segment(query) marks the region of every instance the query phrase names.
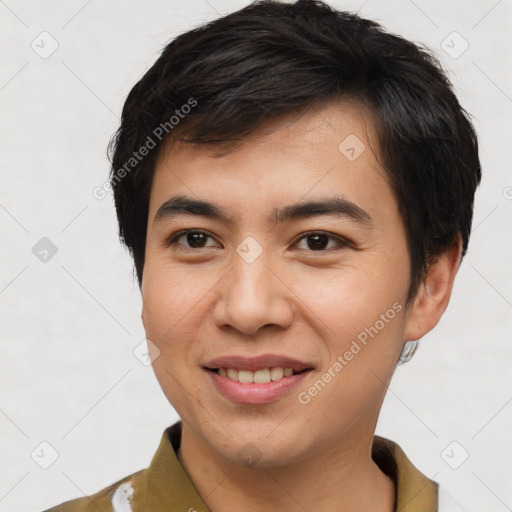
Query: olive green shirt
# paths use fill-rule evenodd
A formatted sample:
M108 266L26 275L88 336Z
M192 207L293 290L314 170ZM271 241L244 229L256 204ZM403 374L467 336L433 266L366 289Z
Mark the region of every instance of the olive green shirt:
M210 512L199 495L193 483L176 456L181 442L181 421L165 429L158 448L148 468L141 470L114 483L94 494L62 503L44 512ZM400 447L394 442L375 435L372 450L372 457L381 470L394 480L396 492L395 500L397 512L438 512L438 484L425 476L410 462Z

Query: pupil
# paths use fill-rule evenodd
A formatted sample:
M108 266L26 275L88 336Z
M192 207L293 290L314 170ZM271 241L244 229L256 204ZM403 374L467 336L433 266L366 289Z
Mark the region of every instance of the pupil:
M316 250L325 248L327 244L327 237L324 235L319 234L317 235L310 235L308 238L308 246L311 249ZM310 244L309 241L312 239L316 241L312 244ZM319 241L320 238L320 243Z
M188 233L187 236L187 244L188 242L191 247L202 247L202 243L200 242L204 242L204 239L202 239L205 235L202 233Z

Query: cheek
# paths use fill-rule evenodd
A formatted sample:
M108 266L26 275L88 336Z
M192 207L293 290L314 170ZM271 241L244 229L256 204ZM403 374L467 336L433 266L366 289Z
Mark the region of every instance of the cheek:
M341 357L343 370L334 372L336 376L324 397L329 407L336 405L337 398L342 398L348 408L357 408L382 391L382 381L386 381L394 368L403 340L405 300L407 289L407 276L399 278L392 272L388 272L389 264L382 258L368 257L368 264L354 265L313 274L301 273L294 278L294 290L305 306L302 310L304 316L320 335L317 339L320 349L326 356L324 363L328 369Z
M290 277L294 293L307 305L334 335L354 334L354 329L363 328L372 324L396 302L402 303L406 295L407 289L407 279L402 274L394 273L387 261L381 262L367 254L356 264L346 266L342 268L312 270L304 269Z
M148 266L149 271L144 274L144 283L142 295L146 337L155 344L159 352L152 364L155 375L164 393L171 404L183 417L188 417L189 406L187 402L191 394L197 396L193 377L188 380L191 369L194 365L194 359L197 355L197 327L200 321L198 316L202 303L201 299L209 288L200 277L178 271L166 262L159 265L153 259ZM183 382L187 382L185 391Z
M333 425L332 435L336 435L336 430L342 424L344 429L348 429L370 411L383 396L386 390L386 385L395 367L395 362L400 350L400 332L403 328L403 309L400 303L393 301L392 294L378 293L388 289L371 287L360 289L363 285L351 287L347 282L343 292L332 293L336 298L336 307L329 306L328 296L323 298L324 304L318 307L330 312L330 317L325 319L335 334L330 333L329 342L329 360L318 380L313 383L314 388L306 392L318 395L309 404L312 417L322 425L318 428L326 428L325 425Z
M200 272L190 272L164 261L160 258L150 258L145 265L142 295L144 312L146 323L152 328L160 332L164 329L169 330L195 306L208 290L208 284L202 277Z
M197 341L208 337L198 332L206 327L205 317L211 307L211 290L218 278L211 270L195 268L191 270L164 262L159 264L153 259L148 266L148 272L144 274L144 281L142 294L144 321L146 336L159 348L161 356L155 363L155 371L165 363L165 368L172 369L173 373L183 371L187 365L182 364L188 362L193 363L198 348Z

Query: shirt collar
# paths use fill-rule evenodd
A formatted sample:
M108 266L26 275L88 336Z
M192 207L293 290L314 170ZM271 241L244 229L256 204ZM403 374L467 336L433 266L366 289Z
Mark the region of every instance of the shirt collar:
M438 494L438 487L437 483L427 477L415 467L398 444L388 439L375 435L372 448L372 457L381 470L394 480L396 492L395 497L396 507L395 512L437 512Z

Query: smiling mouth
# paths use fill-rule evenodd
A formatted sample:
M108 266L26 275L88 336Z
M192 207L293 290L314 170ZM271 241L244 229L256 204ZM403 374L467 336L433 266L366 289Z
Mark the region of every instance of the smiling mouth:
M310 371L313 369L307 368L297 371L292 368L287 368L273 367L271 368L266 368L255 371L243 370L239 370L231 368L206 368L206 370L213 372L222 377L225 377L233 381L243 383L260 383L262 384L280 380L284 378Z

